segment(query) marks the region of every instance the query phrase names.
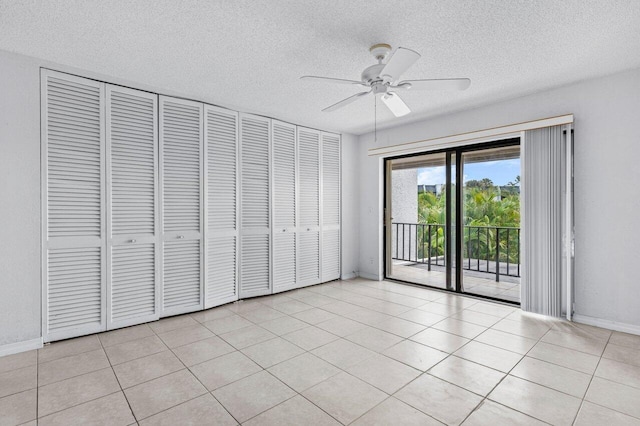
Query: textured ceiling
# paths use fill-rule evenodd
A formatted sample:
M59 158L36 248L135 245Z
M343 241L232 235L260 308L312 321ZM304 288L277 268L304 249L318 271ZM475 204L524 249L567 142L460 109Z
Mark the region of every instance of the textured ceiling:
M152 0L119 1L101 0L30 1L0 0L0 48L159 88L216 104L319 128L360 134L374 130L374 97L366 97L335 113L321 113L321 109L359 91L357 87L327 85L298 80L305 73L358 80L363 68L374 63L367 48L378 41L414 49L423 55L403 78L471 77L472 85L466 92L409 92L402 95L414 113L400 119L395 118L382 106L378 105L378 128L387 127L626 69L640 67L640 1L636 0L470 0L466 1L348 0L230 0L226 1Z

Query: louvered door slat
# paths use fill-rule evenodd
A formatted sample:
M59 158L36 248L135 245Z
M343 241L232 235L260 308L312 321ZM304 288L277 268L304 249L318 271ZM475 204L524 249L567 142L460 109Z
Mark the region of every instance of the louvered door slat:
M298 256L299 285L304 286L320 283L320 155L320 132L309 129L298 127L297 137L298 151L299 201L300 206L299 211L298 241L299 245Z
M269 206L269 121L243 116L242 121L242 155L241 159L242 181L241 193L242 197L242 226L246 228L269 228L269 221L270 217Z
M339 229L323 230L322 247L322 269L321 273L323 282L334 280L340 278L340 231Z
M273 292L276 293L292 289L297 287L297 263L296 240L296 233L292 232L276 232L273 236Z
M205 307L211 307L237 300L237 191L238 113L206 105L205 112L206 180L205 186L206 206L206 246Z
M107 157L108 205L108 233L107 328L112 329L152 320L159 318L157 302L157 257L159 253L158 193L157 150L158 139L157 122L157 95L109 85L106 90L107 102Z
M236 281L237 283L237 238L234 236L216 237L208 239L207 250L207 273L205 293L206 295L206 308L211 307L237 300Z
M297 282L296 224L297 226L296 209L296 128L292 125L275 121L272 121L273 191L273 275L273 293L296 288Z
M300 280L303 285L310 285L319 282L320 276L320 264L319 260L320 256L320 250L319 231L314 231L312 232L301 232L299 235L299 241L300 247L298 261L298 267L300 276Z
M270 282L269 275L270 271L269 246L269 235L247 235L242 237L241 247L242 247L240 274L241 290L244 296L249 296L263 294L267 294L270 287Z
M162 238L162 290L161 317L202 309L204 305L202 294L203 272L202 228L203 208L202 198L203 168L203 104L161 96L160 101L160 142Z
M89 248L61 249L49 249L48 254L48 326L48 332L52 335L63 333L71 328L84 328L93 326L97 329L102 328L102 259L100 246ZM69 260L61 262L67 255Z
M295 127L283 123L273 122L273 168L274 228L292 228L296 226L296 140L296 134Z
M155 152L157 143L156 118L156 96L140 92L136 94L131 91L110 86L108 89L109 133L110 183L111 211L111 235L116 236L121 235L126 236L135 235L154 236L156 232L156 211L154 203L142 203L138 200L156 200L156 159ZM139 119L135 120L129 115L127 120L120 118L117 113L124 113L123 106L137 110ZM132 137L138 129L145 136L140 138ZM133 217L139 218L134 222ZM120 129L117 133L114 129Z
M270 265L271 250L270 245L270 195L270 149L271 123L269 119L245 114L240 114L240 172L241 180L240 184L241 202L241 260L240 264L239 297L248 297L262 295L271 293Z
M323 282L340 278L340 206L341 186L340 173L341 167L340 144L340 136L323 132L322 139L322 259L321 277Z
M49 76L46 81L47 85L46 135L47 139L47 172L48 176L47 207L51 212L48 216L48 238L77 236L102 237L102 180L101 173L102 151L102 115L100 109L102 98L102 89L99 85L89 81L85 85L80 82L65 82L62 77ZM76 228L73 208L77 205L84 205L86 199L96 200L95 204L83 210L84 224L81 230ZM81 128L86 129L86 135L81 143L85 151L76 151L66 144L73 141ZM66 89L76 88L86 92L86 102L73 104L74 92ZM54 85L61 86L60 92L51 90ZM59 209L62 205L70 207L69 209ZM78 126L78 120L82 120L83 126Z
M145 318L152 318L156 316L155 244L124 245L116 246L112 248L111 277L111 305L110 318L114 325L123 325L123 323L135 323L144 322ZM137 263L132 263L131 259L135 259ZM126 256L121 258L118 256Z
M171 99L163 98L162 107L162 144L163 156L162 160L163 188L163 232L186 231L200 232L200 207L201 163L202 139L201 135L202 123L201 110L202 106L198 104L188 104Z
M318 132L299 128L298 133L299 165L300 189L300 222L302 227L315 227L319 226L319 186L320 180L319 171L320 167L319 154L319 142L320 136Z
M188 240L186 241L172 241L164 243L163 270L163 308L170 312L173 310L198 310L200 303L200 296L201 292L200 279L200 240Z
M104 292L106 259L104 249L105 228L104 199L105 195L104 164L104 84L97 82L43 69L42 74L43 205L44 213L44 230L43 234L46 253L44 257L43 278L45 285L45 317L43 335L45 341L59 340L105 330L105 301Z

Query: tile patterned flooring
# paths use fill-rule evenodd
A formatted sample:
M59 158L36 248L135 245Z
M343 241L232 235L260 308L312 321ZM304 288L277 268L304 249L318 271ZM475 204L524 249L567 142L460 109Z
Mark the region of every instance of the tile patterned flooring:
M396 283L354 280L334 282L241 302L119 330L54 343L42 349L0 358L0 425L26 424L57 425L88 424L131 425L179 424L314 425L434 425L445 424L484 425L543 424L566 425L640 425L640 337L523 313L513 307Z

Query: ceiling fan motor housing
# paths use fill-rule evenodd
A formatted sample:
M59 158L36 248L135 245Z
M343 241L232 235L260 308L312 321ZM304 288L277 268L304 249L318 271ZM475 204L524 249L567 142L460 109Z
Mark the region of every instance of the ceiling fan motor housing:
M375 94L383 94L387 92L388 86L388 85L381 81L378 81L371 86L372 88L372 92Z
M369 84L377 80L381 80L380 76L380 72L382 71L386 64L376 64L366 68L362 73L361 79L364 83Z

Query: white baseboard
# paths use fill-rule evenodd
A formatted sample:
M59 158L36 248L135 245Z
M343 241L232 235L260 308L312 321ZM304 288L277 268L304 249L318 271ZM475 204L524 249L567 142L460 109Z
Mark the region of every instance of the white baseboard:
M342 280L346 280L355 278L359 277L357 276L359 275L353 272L352 273L344 274L341 277Z
M595 326L607 329L628 333L633 334L640 335L640 325L637 325L602 319L578 314L574 314L572 319L576 322L588 325Z
M361 272L363 271L359 272L359 277L363 278L377 281L381 281L381 279L378 274L372 274L365 272Z
M43 348L43 339L41 337L25 341L8 344L2 345L0 347L0 356L10 355L35 349Z

